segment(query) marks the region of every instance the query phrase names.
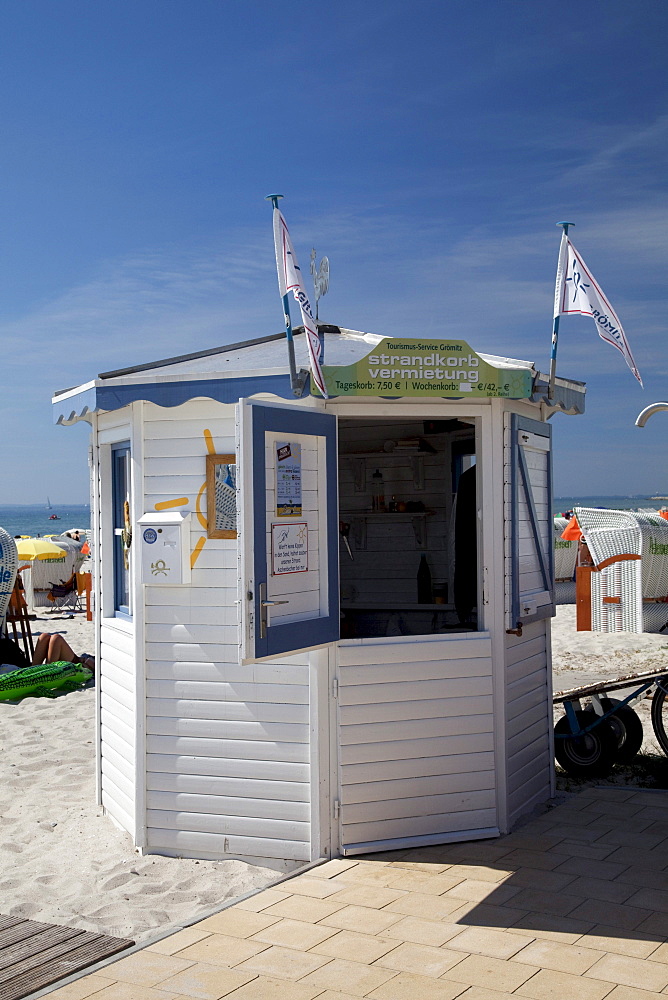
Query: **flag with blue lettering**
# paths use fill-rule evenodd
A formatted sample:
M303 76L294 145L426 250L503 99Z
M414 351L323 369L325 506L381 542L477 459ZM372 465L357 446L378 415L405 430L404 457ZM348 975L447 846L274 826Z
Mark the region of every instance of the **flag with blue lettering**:
M320 362L322 347L317 330L317 326L303 282L301 273L286 223L279 209L274 207L273 215L274 237L280 295L285 296L290 290L300 307L302 322L305 329L313 379L324 398L328 397Z
M556 282L554 316L577 314L593 316L600 338L616 347L623 355L627 364L641 385L643 384L621 324L612 306L567 235L563 232L560 249Z

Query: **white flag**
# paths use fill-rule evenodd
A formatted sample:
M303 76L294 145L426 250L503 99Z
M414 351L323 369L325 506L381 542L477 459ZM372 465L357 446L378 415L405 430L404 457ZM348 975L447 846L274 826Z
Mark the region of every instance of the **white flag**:
M567 235L563 233L560 248L556 282L554 316L573 314L590 315L594 320L600 337L617 348L623 355L629 367L642 386L642 379L637 368L622 326L612 306Z
M317 330L317 326L303 282L301 273L286 223L279 209L274 207L273 218L275 247L280 295L285 296L290 290L300 307L302 322L305 329L313 378L324 399L328 397L320 362L322 348Z

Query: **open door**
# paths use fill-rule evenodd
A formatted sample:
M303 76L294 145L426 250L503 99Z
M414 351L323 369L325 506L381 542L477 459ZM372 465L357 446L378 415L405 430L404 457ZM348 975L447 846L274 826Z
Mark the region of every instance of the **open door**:
M275 405L244 399L239 402L238 438L239 542L242 618L242 660L246 662L329 643L339 638L338 531L338 494L336 416L301 406Z
M553 591L553 545L551 451L551 425L512 413L510 450L511 468L511 499L512 533L510 553L510 627L514 629L531 622L554 616L555 610Z

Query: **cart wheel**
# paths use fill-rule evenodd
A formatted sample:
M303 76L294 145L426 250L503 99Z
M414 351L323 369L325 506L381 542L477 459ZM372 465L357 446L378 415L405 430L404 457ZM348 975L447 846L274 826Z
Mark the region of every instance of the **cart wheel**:
M661 685L667 682L668 678L661 678L652 698L651 711L651 719L654 732L663 752L668 756L668 736L667 729L668 721L666 717L668 713L668 706L666 703L668 696L668 689L664 689Z
M555 725L555 736L563 738L555 738L555 756L560 765L570 774L575 777L604 777L609 774L617 759L617 736L611 725L606 721L600 723L589 732L579 736L572 736L568 718L564 715ZM581 729L591 724L597 717L593 711L576 711L576 718Z
M607 720L615 732L618 745L616 763L628 763L636 756L642 745L644 737L642 723L636 712L627 705L623 705L616 699L605 698L601 700L601 705L606 713L615 707L615 713Z

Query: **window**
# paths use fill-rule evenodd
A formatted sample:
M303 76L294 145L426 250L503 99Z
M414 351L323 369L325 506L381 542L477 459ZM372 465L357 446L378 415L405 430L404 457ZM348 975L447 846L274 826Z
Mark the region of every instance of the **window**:
M341 622L341 638L369 638L383 636L444 634L478 631L479 582L476 451L476 425L473 417L442 420L339 418L339 482Z
M131 613L129 564L132 533L130 515L130 446L127 441L113 446L111 451L112 465L112 509L113 555L114 611L117 617L129 617Z

